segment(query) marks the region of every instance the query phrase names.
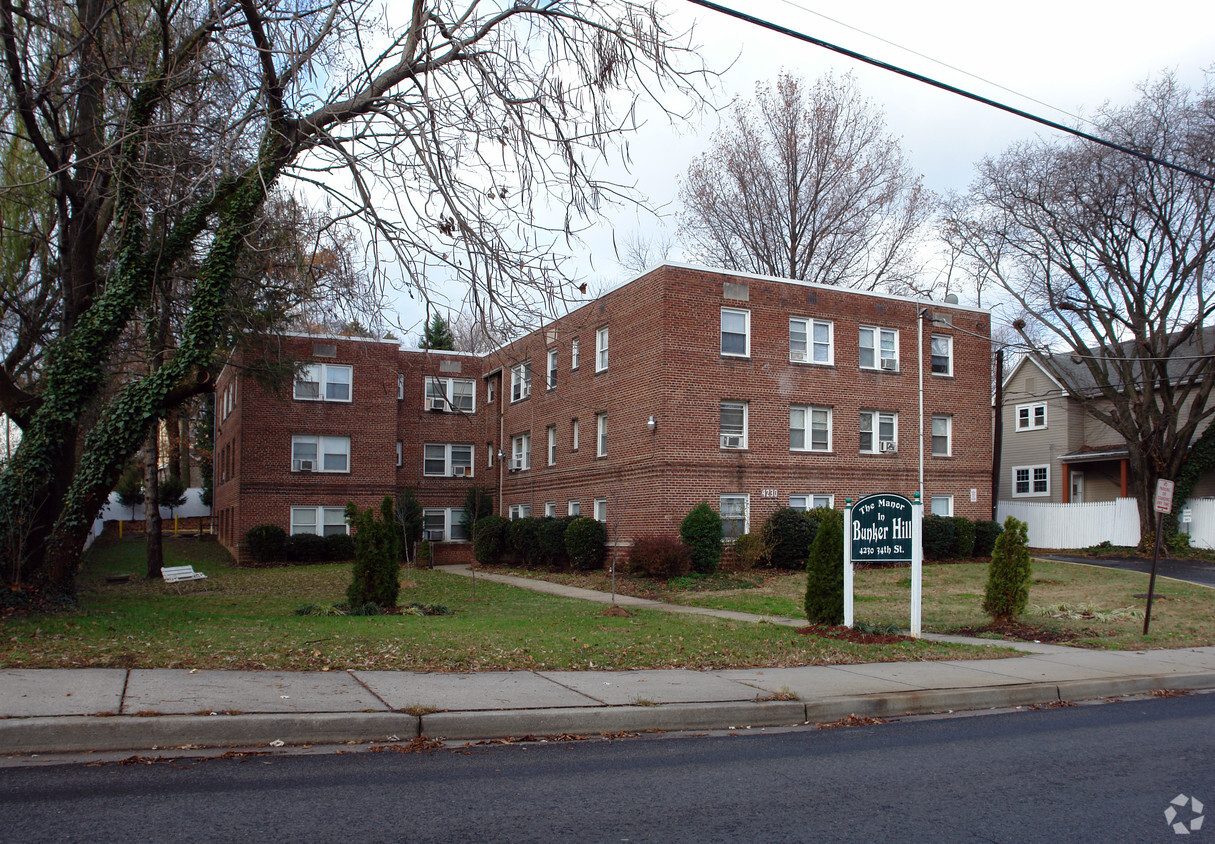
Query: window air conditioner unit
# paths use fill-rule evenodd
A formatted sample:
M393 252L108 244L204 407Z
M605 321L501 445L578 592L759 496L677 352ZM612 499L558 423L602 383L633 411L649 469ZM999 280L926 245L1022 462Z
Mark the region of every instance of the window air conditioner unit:
M511 460L510 465L510 471L515 472L519 471L523 468L523 464L522 460L516 458Z
M721 448L738 449L743 447L743 437L740 435L726 435L724 433L721 437Z
M443 541L443 537L444 533L443 530L424 530L424 538L428 541L434 542L439 541Z
M880 367L882 370L889 371L897 371L897 360L893 359L884 359L881 360Z
M314 471L314 460L296 460L294 466L295 470L299 472L310 472Z
M893 453L897 452L897 442L892 440L887 441L881 441L879 445L879 450L883 453Z
M453 468L453 477L466 477L471 475L471 467L459 466Z
M806 353L803 351L790 351L790 360L797 362L802 362L806 360Z
M444 399L440 398L432 398L434 397L428 399L427 409L436 412L442 412L446 411L446 404Z

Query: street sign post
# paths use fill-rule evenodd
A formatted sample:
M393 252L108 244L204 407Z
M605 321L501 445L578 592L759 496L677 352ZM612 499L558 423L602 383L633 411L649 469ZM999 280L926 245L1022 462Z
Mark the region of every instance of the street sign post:
M917 492L913 501L898 494L880 493L861 498L854 504L847 498L844 514L845 531L844 554L844 624L850 627L854 624L854 563L910 562L912 566L911 603L911 635L919 637L921 632L922 596L922 543L921 539L922 505Z
M1155 495L1154 509L1156 513L1156 530L1153 557L1148 589L1143 634L1148 635L1150 622L1158 560L1162 538L1163 516L1172 510L1173 497L1175 484L1172 480L1158 479Z

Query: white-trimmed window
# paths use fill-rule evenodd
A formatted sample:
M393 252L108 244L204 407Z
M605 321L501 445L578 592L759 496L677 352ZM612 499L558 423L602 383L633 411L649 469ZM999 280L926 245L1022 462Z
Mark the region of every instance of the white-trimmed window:
M294 382L293 397L298 400L351 402L352 388L352 367L348 365L314 363L301 366Z
M556 426L548 426L546 430L547 438L547 465L552 466L556 464Z
M509 518L512 520L527 518L531 516L531 508L530 504L517 504L509 506Z
M556 501L550 501L545 503L544 508L544 514L546 518L556 518Z
M571 370L577 370L579 367L579 362L580 342L578 338L573 338L571 341Z
M720 406L720 447L724 449L745 449L749 446L747 442L748 416L748 403L736 401L721 401Z
M934 415L931 420L932 456L952 456L952 417L947 415Z
M486 384L486 399L489 404L495 401L497 377L492 377L487 379Z
M556 389L557 383L558 351L555 347L547 351L547 377L546 386L548 390Z
M464 508L452 507L454 508L423 508L423 528L425 532L424 537L432 542L468 542L469 538Z
M404 399L405 385L405 375L402 373L398 375L398 399L399 401Z
M803 511L822 508L831 509L834 505L834 496L829 494L824 495L820 494L806 494L804 495L790 495L789 500L789 507L794 510Z
M473 477L473 448L472 444L426 443L424 447L424 475L431 477Z
M575 418L571 420L572 434L572 451L578 451L579 447L579 420Z
M580 515L580 500L569 500L567 503L567 515L576 517Z
M530 434L522 434L512 437L512 455L510 469L517 471L530 469Z
M607 498L595 498L593 504L593 511L595 520L605 523L607 522Z
M350 469L350 438L307 435L294 435L292 439L292 472L325 472L348 473Z
M790 449L794 451L809 451L830 452L832 447L831 438L832 412L830 408L803 406L790 406Z
M897 413L881 411L861 411L859 415L860 421L860 453L874 453L893 452L897 451Z
M750 339L749 325L750 317L750 310L730 308L721 308L721 340L720 347L722 356L729 356L748 357L750 353L749 343Z
M531 370L529 362L523 362L511 368L511 402L517 402L530 396L531 382Z
M723 538L728 540L736 538L747 533L749 525L749 494L731 494L719 496L719 511L722 521Z
M600 372L605 371L608 367L609 339L609 328L605 326L600 328L596 332L596 352L595 371Z
M949 494L947 495L932 495L930 500L931 514L938 516L953 516L953 495Z
M345 520L345 507L292 507L290 511L290 535L301 534L309 534L325 536L349 533L349 526Z
M899 371L898 352L898 330L871 326L859 326L859 364L861 368Z
M952 376L953 346L953 337L948 335L931 335L931 371L932 375Z
M486 447L487 463L487 468L492 468L494 464L495 450L493 443L489 443Z
M403 451L403 445L402 441L396 441L395 449L396 455L396 467L402 467Z
M475 382L470 379L441 378L428 376L425 383L426 401L426 409L449 412L473 413L475 409Z
M789 333L790 361L797 363L833 364L833 322L797 317L791 317Z
M1042 429L1047 427L1047 406L1045 402L1016 405L1016 430L1020 431Z
M1046 496L1050 495L1049 465L1037 465L1035 466L1022 466L1012 467L1012 496L1017 497L1025 497Z
M596 457L607 457L607 413L600 413L596 415L596 426L597 430L596 437Z

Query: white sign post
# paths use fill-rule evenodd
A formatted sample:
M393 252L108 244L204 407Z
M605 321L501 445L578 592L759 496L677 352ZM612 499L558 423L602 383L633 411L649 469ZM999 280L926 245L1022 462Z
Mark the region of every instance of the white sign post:
M854 625L854 563L858 561L875 563L910 562L912 567L911 602L911 636L921 636L922 590L922 503L917 492L912 500L894 494L880 493L863 497L853 505L852 499L846 499L844 514L845 539L844 546L844 624L850 627Z
M912 576L911 581L911 635L917 638L921 636L923 552L922 537L922 518L923 504L917 491L913 498Z
M843 573L844 585L844 625L850 628L854 625L854 576L852 556L852 544L847 535L850 531L852 522L851 516L852 506L852 498L846 498L844 513L845 536L844 547L844 569Z
M1143 634L1148 636L1158 560L1162 538L1163 516L1171 512L1172 507L1175 484L1172 480L1158 479L1156 488L1154 509L1156 513L1156 532L1153 557L1147 597Z

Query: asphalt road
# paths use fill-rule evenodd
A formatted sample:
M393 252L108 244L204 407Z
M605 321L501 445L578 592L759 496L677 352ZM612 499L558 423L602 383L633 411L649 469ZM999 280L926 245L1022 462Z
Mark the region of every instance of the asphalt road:
M1177 796L1197 797L1215 815L1215 694L980 716L911 721L845 729L701 737L629 738L624 740L479 747L422 754L372 753L249 757L133 764L71 765L0 770L0 839L6 842L147 841L269 842L718 841L996 841L1175 841L1164 812ZM1189 825L1197 816L1188 800L1174 820ZM1215 836L1215 820L1183 841Z
M1158 560L1157 575L1215 588L1215 564L1209 561L1171 558L1162 558ZM1034 556L1044 559L1056 560L1147 573L1151 571L1151 559L1133 558L1118 558L1106 559L1082 556L1051 554L1035 554Z

